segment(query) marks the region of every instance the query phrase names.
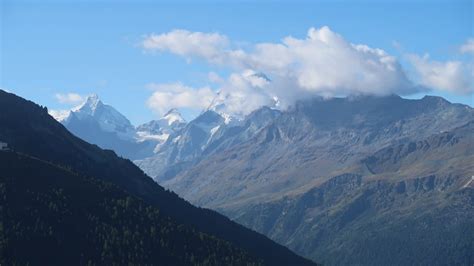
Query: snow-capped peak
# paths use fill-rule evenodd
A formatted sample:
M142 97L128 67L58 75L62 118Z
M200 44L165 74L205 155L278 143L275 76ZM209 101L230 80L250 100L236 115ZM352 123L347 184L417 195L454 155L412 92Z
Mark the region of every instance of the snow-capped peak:
M90 94L84 102L70 111L68 117L60 121L64 124L69 124L72 117L81 121L95 121L103 131L116 133L119 138L127 140L135 139L135 129L127 118L111 106L104 104L99 98L98 94Z
M173 108L166 113L162 118L155 120L149 122L138 126L136 130L137 130L138 137L141 141L149 139L157 140L161 143L165 142L170 135L175 132L183 128L186 123L185 119L181 115L177 109Z
M172 108L164 115L162 119L166 120L168 124L168 126L171 126L172 124L179 123L185 123L185 120L177 109L173 108Z
M72 109L73 112L77 113L79 112L85 115L94 115L99 106L103 105L103 104L100 100L97 94L90 94L82 104Z
M61 123L62 123L68 119L70 115L71 110L55 110L50 109L48 112L54 119Z

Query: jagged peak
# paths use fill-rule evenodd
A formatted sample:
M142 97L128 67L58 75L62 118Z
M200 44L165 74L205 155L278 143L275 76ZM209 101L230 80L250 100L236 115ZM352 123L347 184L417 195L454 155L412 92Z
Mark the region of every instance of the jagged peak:
M170 125L174 123L184 123L186 122L184 118L183 118L181 114L176 108L171 108L162 118L168 121L168 125Z
M94 93L94 94L89 95L84 102L80 105L72 109L73 112L79 112L77 111L83 112L89 114L93 114L96 110L98 106L102 105L102 103L98 95Z

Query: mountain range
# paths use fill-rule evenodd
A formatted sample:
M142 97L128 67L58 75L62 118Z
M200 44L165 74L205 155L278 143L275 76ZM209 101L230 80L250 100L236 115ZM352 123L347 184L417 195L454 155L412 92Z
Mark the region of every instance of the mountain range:
M418 100L409 100L394 95L383 97L358 97L306 100L285 111L262 108L249 115L240 125L231 127L222 126L201 148L195 157L173 157L186 147L185 143L165 143L161 152L169 156L164 168L159 154L136 163L163 185L197 205L212 208L290 248L297 253L329 265L359 264L364 265L395 265L412 264L435 265L457 264L468 265L474 261L472 254L474 228L474 192L471 180L474 175L474 141L473 136L474 110L468 106L450 103L439 97L428 96ZM164 148L167 144L171 145L169 150Z
M473 138L474 110L469 106L451 103L440 97L429 96L414 100L390 95L381 97L371 96L353 96L342 98L314 98L300 101L286 110L263 107L244 117L234 117L222 112L221 103L205 110L196 118L174 130L146 156L129 156L140 168L157 182L196 205L214 209L234 220L267 236L303 256L328 265L394 265L407 264L440 265L452 264L471 265L474 261L472 254L474 229L474 153Z
M103 103L96 94L92 94L82 104L72 109L64 116L55 118L60 122L70 131L77 136L89 142L106 149L111 149L121 156L132 159L138 159L152 156L159 145L166 141L169 135L183 127L185 122L180 113L175 109L168 111L162 118L134 127L127 118L111 106Z
M104 150L75 136L49 115L47 109L10 93L0 90L0 140L9 147L0 152L0 252L0 263L6 265L29 264L101 264L219 265L315 265L310 261L302 258L265 237L234 222L214 211L195 207L171 192L161 187L130 161L120 157L110 150ZM126 121L119 116L101 115L99 103L92 116ZM120 137L128 136L128 127L122 127ZM104 119L105 126L111 120Z

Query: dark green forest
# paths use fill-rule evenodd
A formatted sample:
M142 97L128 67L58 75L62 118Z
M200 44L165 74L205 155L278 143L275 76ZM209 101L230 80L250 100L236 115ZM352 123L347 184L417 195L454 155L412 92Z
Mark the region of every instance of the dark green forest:
M197 231L190 227L180 224L161 214L160 210L125 192L114 185L89 177L79 175L71 171L37 159L11 152L0 152L0 198L1 202L0 241L0 265L29 265L59 264L65 265L70 263L107 265L116 264L205 265L260 265L262 261L251 256L243 250L233 247L230 243Z

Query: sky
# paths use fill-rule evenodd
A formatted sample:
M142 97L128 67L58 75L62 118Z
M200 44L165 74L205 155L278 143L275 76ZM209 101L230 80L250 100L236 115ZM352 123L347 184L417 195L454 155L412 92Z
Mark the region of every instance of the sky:
M420 98L427 94L442 96L450 101L473 106L474 47L473 20L474 7L471 1L233 1L20 1L2 0L0 6L0 88L12 92L58 112L69 109L79 104L88 94L97 93L103 102L113 106L137 125L159 117L170 108L177 107L189 120L215 100L226 101L226 112L244 115L261 105L272 105L285 108L300 99L315 96L329 97L365 94L385 95L395 93L408 98Z

